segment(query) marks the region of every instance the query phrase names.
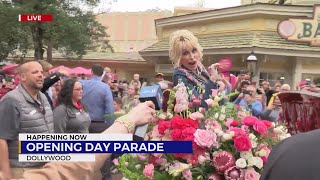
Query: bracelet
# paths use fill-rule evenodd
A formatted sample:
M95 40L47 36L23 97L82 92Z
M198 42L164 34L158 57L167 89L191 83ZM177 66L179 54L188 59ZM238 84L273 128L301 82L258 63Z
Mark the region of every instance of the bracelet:
M133 133L134 131L135 126L133 122L127 119L127 116L122 116L118 118L114 121L124 125L127 129L129 133Z

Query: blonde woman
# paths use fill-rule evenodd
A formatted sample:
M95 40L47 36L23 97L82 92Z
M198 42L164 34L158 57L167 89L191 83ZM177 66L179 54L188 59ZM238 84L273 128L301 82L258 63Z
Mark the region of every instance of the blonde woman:
M174 87L178 84L179 80L183 82L185 86L192 90L192 95L199 97L199 93L200 94L204 92L201 104L202 107L208 107L204 101L204 100L208 99L212 92L212 89L218 89L218 85L215 81L220 78L217 72L217 68L219 68L220 64L213 64L211 67L212 72L209 74L206 69L201 62L203 57L202 48L198 42L198 40L193 34L193 33L187 30L178 30L173 33L170 38L170 43L169 56L172 61L175 68L173 76Z

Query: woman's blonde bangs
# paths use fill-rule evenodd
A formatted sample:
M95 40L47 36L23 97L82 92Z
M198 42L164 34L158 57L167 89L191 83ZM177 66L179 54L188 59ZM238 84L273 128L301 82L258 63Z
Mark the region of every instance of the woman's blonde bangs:
M191 46L196 48L198 51L200 55L200 59L201 61L203 56L202 51L203 50L202 48L198 42L198 40L193 34L193 33L187 30L180 30L176 31L171 34L169 43L170 47L169 52L169 56L172 61L173 65L176 67L180 67L180 60L182 56L182 49L183 43L187 42L190 43Z

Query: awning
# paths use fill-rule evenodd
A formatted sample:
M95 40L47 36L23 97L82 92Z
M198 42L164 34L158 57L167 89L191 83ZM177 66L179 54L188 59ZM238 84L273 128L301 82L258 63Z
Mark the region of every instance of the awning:
M288 41L282 38L275 32L258 32L250 33L233 34L225 35L198 36L199 42L203 49L205 54L220 54L224 49L227 52L244 49L245 50L250 50L249 53L253 48L263 50L265 50L267 54L269 52L266 50L276 50L284 53L293 52L305 53L307 57L309 53L310 52L317 57L320 57L320 47L313 47L308 44L310 43L300 42L294 42ZM168 56L169 44L169 39L163 39L158 42L139 52L143 56L150 56L159 55ZM269 51L270 55L273 52Z

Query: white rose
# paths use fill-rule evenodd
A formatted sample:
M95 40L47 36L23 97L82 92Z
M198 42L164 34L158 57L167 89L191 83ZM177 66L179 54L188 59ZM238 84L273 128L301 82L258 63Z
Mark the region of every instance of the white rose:
M232 131L229 133L231 137L234 137L235 134L234 131Z
M221 109L221 113L225 113L226 107L224 105Z
M225 114L221 114L219 119L222 121L225 120L226 116Z
M253 157L253 155L251 151L243 151L241 152L240 153L240 157L246 159L250 159L248 158Z
M251 139L252 148L256 148L257 146L257 142L252 140Z
M220 137L224 135L224 132L220 130L217 135Z
M251 158L247 159L248 164L247 165L248 167L252 167L255 163L254 160L255 162L255 158L253 157L249 157Z
M231 135L226 133L224 135L223 133L222 140L224 142L232 139Z
M214 133L218 134L221 130L217 128L215 128L214 131Z
M139 164L135 165L136 170L137 169L140 169L142 167L140 166L142 165Z
M263 149L259 151L255 154L261 157L266 156L267 152Z
M273 121L271 124L273 128L275 127L275 123Z
M216 118L214 119L218 119L219 115L217 112L214 117Z
M201 165L202 164L207 160L206 157L202 156L204 155L199 155L201 156L198 156L198 161Z
M241 169L245 168L247 165L246 160L242 158L239 158L236 162L236 166Z
M288 138L287 135L280 135L279 138L280 142L281 141L285 139Z
M249 137L251 140L255 140L256 138L256 137L252 132L251 134L250 132Z
M170 175L173 175L174 177L178 176L185 170L189 169L191 166L191 164L179 163L175 162L178 163L174 166L170 166L168 171Z
M263 160L259 157L254 157L254 166L255 166L260 169L262 169L263 165Z
M274 133L278 135L283 134L283 131L281 127L280 126L273 129L273 131Z

